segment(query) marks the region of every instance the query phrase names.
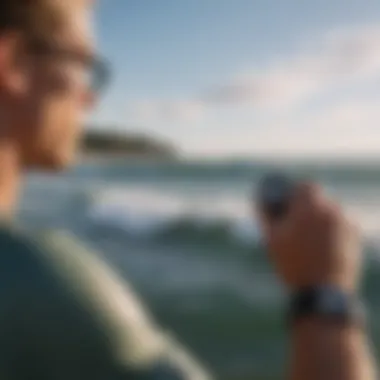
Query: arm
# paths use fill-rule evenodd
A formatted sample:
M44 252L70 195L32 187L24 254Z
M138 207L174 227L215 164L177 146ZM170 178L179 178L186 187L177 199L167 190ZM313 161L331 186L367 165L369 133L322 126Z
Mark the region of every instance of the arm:
M292 343L291 380L301 380L305 379L314 380L375 380L376 376L365 332L359 327L353 326L340 326L313 318L299 322L294 328L292 335Z
M358 293L362 257L359 236L338 206L326 197L316 186L301 183L294 191L287 214L279 220L269 220L268 215L262 215L262 223L270 254L279 276L286 287L296 296L302 293L304 289L316 289L317 293L328 284L332 295L341 294L345 299L344 314L350 308L351 296ZM315 309L309 310L309 314L298 314L292 327L291 338L291 348L292 352L290 374L290 380L374 380L376 375L365 331L351 320L332 322L330 318L334 310L319 303L316 297ZM306 303L301 308L308 308Z

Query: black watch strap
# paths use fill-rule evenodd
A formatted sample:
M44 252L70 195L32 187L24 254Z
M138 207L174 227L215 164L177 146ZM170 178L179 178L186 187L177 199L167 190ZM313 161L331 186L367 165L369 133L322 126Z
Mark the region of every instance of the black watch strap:
M339 324L354 324L365 325L365 319L364 306L357 296L349 294L336 287L330 287L322 286L320 287L311 287L298 290L291 295L289 310L289 318L292 325L297 322L306 318L314 317Z

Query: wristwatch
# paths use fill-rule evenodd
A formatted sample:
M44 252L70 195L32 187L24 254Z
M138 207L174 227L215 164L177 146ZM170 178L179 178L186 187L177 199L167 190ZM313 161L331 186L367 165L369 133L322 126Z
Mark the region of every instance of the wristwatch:
M301 289L293 293L290 298L289 313L289 318L292 325L307 318L314 317L330 322L341 324L354 324L365 325L365 317L364 306L357 296L348 293L336 287L326 286L315 286Z

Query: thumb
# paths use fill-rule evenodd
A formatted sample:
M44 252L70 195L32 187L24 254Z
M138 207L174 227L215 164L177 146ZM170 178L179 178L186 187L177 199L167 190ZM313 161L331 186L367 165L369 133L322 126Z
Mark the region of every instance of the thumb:
M281 220L278 220L271 218L265 213L263 211L259 211L258 216L258 221L260 229L264 239L268 245L269 244L270 244L275 240L285 221L280 219Z

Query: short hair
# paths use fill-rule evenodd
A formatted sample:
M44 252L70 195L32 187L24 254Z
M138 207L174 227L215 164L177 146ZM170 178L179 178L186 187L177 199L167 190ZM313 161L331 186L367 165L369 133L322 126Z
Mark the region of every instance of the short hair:
M62 8L64 3L68 5L73 2L69 0L0 0L0 34L8 32L20 32L28 38L35 39L46 39L52 36L59 29L62 24L63 19L62 14Z

